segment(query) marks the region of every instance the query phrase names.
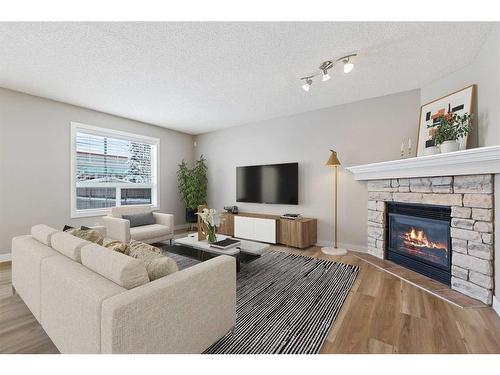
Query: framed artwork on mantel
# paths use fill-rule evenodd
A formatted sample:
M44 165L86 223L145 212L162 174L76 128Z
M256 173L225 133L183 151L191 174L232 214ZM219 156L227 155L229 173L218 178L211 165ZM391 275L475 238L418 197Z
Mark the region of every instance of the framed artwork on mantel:
M417 156L425 155L426 142L431 141L430 129L428 126L438 121L438 117L449 112L456 113L460 115L467 113L472 114L473 104L473 100L475 93L476 85L472 85L425 104L421 106L418 136L417 147ZM468 135L459 140L460 146L460 150L465 150L468 146L468 142L469 138Z

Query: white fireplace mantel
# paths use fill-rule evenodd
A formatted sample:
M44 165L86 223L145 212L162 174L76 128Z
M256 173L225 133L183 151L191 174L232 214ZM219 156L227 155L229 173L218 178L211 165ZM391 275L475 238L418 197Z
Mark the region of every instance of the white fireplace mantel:
M372 180L394 178L424 177L466 175L477 174L495 174L500 173L500 145L496 146L484 147L434 155L416 157L398 160L347 167L346 169L354 175L355 180Z

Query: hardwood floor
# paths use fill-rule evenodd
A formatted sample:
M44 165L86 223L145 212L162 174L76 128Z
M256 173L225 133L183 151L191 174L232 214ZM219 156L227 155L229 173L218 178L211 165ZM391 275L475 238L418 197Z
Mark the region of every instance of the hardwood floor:
M287 249L282 251L348 263L359 266L360 272L336 321L332 326L321 351L323 353L494 353L500 353L500 318L491 307L475 308L460 308L368 263L349 252L346 256L335 257L322 254L319 247L312 247L304 251Z
M306 250L281 249L281 251L343 262L360 266L360 272L336 321L332 326L321 351L323 353L500 353L500 319L491 308L460 308L418 288L372 265L350 253L341 257L323 255L318 247L312 247ZM11 294L11 267L9 263L0 265L0 353L57 353L57 350L20 298Z

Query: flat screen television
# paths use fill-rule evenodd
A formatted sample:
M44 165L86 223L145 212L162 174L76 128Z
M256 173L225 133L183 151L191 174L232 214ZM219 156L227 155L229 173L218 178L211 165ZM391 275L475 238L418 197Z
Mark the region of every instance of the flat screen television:
M298 205L298 163L287 163L285 164L257 165L255 166L241 166L236 168L236 198L237 202L257 203Z

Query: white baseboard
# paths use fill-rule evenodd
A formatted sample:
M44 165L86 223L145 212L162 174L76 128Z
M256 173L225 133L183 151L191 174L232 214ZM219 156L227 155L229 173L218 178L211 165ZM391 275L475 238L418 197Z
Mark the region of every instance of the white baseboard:
M6 253L8 254L0 254L0 263L7 262L11 261L11 253Z
M352 251L368 253L368 248L364 246L348 244L344 243L338 243L338 247L344 249ZM324 247L329 246L333 246L333 242L327 241L319 240L321 241L317 241L316 246Z
M496 312L499 317L500 315L500 300L496 298L498 297L497 296L493 296L493 301L492 306L495 311Z

